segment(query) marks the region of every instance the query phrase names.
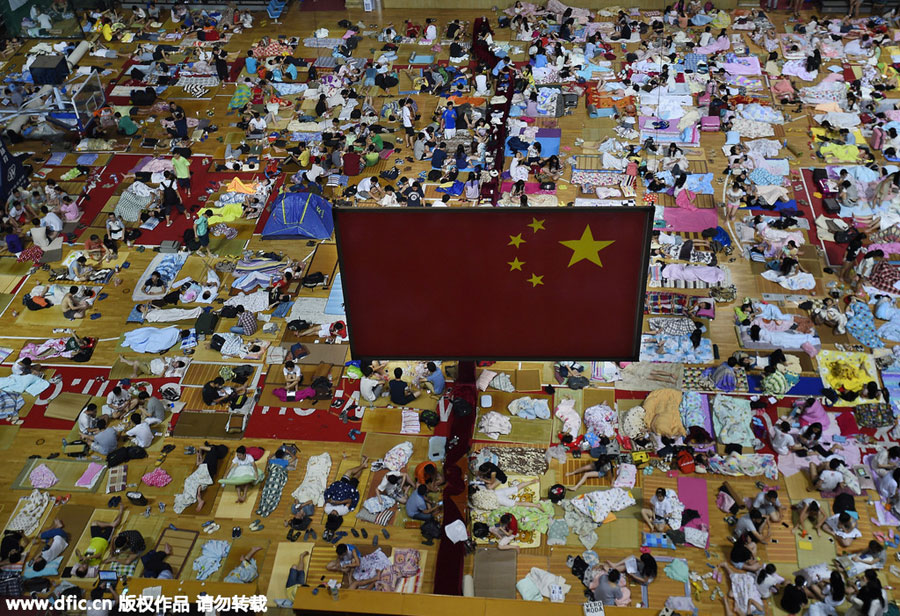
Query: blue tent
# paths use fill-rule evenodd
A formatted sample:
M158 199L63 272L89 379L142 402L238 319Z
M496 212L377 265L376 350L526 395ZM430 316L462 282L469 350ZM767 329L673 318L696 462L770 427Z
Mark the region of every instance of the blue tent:
M332 205L321 196L309 193L286 193L277 197L273 204L271 213L262 233L262 239L281 239L304 238L326 239L331 237L334 226L332 216Z

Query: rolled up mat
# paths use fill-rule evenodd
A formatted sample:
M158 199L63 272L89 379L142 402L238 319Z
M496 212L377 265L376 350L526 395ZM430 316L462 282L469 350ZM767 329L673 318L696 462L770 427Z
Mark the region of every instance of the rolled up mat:
M474 577L470 574L466 574L463 578L463 596L468 597L474 597Z

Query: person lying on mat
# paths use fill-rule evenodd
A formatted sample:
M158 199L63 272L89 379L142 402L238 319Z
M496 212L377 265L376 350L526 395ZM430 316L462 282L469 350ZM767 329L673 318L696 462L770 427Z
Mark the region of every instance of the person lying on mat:
M53 561L65 551L69 544L69 534L65 531L63 522L57 518L48 530L41 532L39 536L43 543L39 543L40 548L40 552L31 562L31 567L35 572L39 572L43 571L47 564ZM21 555L21 548L17 552L8 554L6 558L10 559L16 554Z
M100 565L109 546L109 541L115 530L122 521L124 510L124 503L120 502L117 515L112 522L104 522L98 521L90 526L90 541L83 554L76 547L75 554L79 564L73 568L72 572L75 577L83 578L87 576L90 568Z
M119 354L118 358L121 363L132 367L132 373L130 378L136 379L142 376L160 377L165 375L167 371L180 369L184 368L186 364L183 360L167 357L158 357L149 361L135 360L130 360ZM149 311L149 306L147 310L143 310L145 313ZM139 310L143 307L139 306Z
M348 544L340 543L335 547L337 558L326 565L327 571L350 573L357 568L360 564L361 555L358 548L352 544Z
M751 536L755 542L761 543L765 543L769 541L771 530L768 520L759 509L753 508L749 512L738 519L733 530L733 535L736 540L746 534Z
M302 503L296 501L292 504L291 509L292 516L284 521L284 525L289 528L287 536L288 540L293 542L298 540L302 532L306 530L307 536L313 535L314 531L310 530L310 526L316 509L314 502L310 500Z
M168 543L164 543L161 550L150 550L140 558L143 565L143 572L142 577L156 579L174 579L172 567L165 560L172 552L172 546Z
M389 385L390 399L392 403L400 406L404 406L412 402L421 396L422 391L413 391L408 383L402 380L403 372L402 368L398 367L394 369L394 378L389 381Z
M327 487L324 493L325 504L324 508L326 514L336 513L341 516L345 516L356 507L359 501L359 478L366 469L368 458L362 455L360 464L344 473L340 479Z
M263 549L260 547L252 547L247 553L242 556L238 565L224 577L223 582L230 583L251 583L259 577L258 565L254 557L256 553Z
M110 558L106 559L106 563L118 562L126 565L130 564L140 557L146 551L146 543L142 534L138 530L124 530L117 534L113 542L113 553Z
M167 289L167 284L158 271L153 271L142 287L143 292L148 295L161 296L165 294Z
M288 470L295 470L297 465L297 458L283 447L281 447L266 459L266 466L272 465L279 466Z
M614 569L625 574L639 584L646 586L653 582L656 578L658 573L658 567L656 559L649 553L644 553L638 558L631 556L617 562L607 561L607 565L611 570Z

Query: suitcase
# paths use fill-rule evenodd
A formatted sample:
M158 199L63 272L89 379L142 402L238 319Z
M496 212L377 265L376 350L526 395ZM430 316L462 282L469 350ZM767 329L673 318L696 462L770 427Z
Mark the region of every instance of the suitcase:
M824 198L823 201L824 208L826 212L833 214L838 214L840 211L840 205L837 199L831 198Z
M173 240L162 241L159 247L159 252L163 254L172 253L178 252L180 245L179 241Z

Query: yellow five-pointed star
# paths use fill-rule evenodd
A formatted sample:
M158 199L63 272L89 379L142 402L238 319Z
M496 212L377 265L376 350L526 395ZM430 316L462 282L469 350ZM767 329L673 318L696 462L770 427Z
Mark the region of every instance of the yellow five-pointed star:
M526 263L522 261L519 261L516 256L512 262L508 262L511 271L515 270L522 271L522 266Z
M577 240L560 241L560 243L573 251L571 258L568 265L569 267L583 260L587 260L601 267L602 263L599 257L599 251L613 243L613 241L600 241L594 240L589 224L585 229L581 237Z
M545 220L539 220L533 217L533 222L527 226L532 228L534 233L540 230L545 230L544 224Z
M510 241L508 245L515 246L517 249L521 243L525 243L526 240L524 240L521 233L515 236L510 236Z
M543 285L543 277L545 276L538 276L533 273L531 277L527 280L535 287L539 285Z

